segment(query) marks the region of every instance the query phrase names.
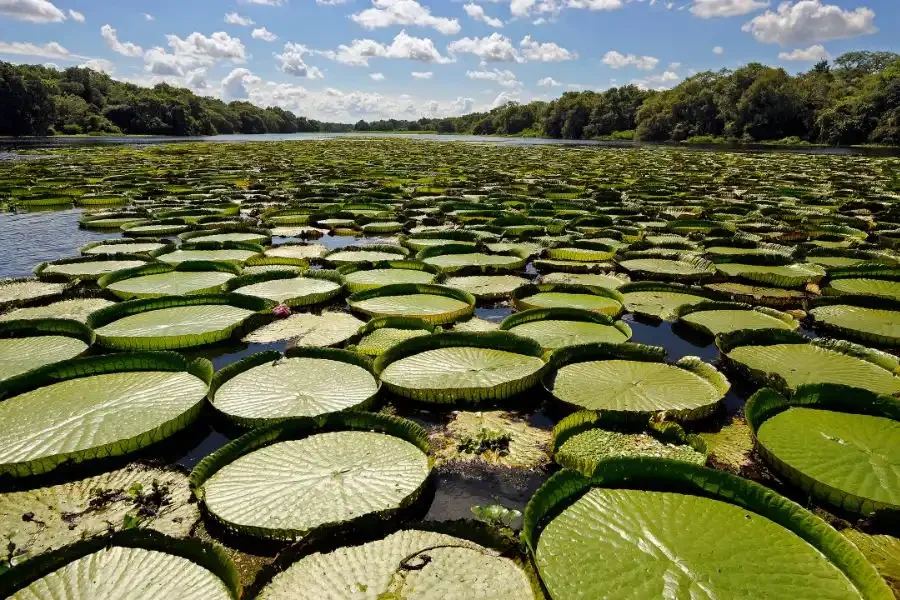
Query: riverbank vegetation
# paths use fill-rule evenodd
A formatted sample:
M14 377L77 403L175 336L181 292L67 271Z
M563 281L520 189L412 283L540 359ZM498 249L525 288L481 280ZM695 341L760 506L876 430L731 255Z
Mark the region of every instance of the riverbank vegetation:
M873 144L900 145L900 55L889 52L849 52L829 63L823 60L807 72L791 75L783 69L752 63L733 71L726 69L695 74L670 90L652 91L631 84L602 91L567 92L551 102L507 103L490 111L449 118L424 118L414 121L391 119L344 124L319 122L276 107L261 108L246 102L225 102L163 84L148 89L110 79L107 75L78 67L59 71L43 66L0 64L0 135L28 135L102 133L173 135L196 135L315 132L322 131L398 132L402 131L560 138L693 142L711 140L715 143L775 141L837 145Z

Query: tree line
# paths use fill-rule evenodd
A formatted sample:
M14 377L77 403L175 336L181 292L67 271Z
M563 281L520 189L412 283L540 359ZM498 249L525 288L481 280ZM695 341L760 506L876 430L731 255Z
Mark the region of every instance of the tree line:
M0 135L44 135L48 133L102 133L196 135L235 133L286 133L316 131L350 131L371 132L416 131L484 135L517 135L572 139L631 139L651 141L745 142L774 141L821 143L832 145L871 144L900 145L900 55L890 52L849 52L831 62L821 61L808 71L791 76L783 69L752 63L735 70L708 71L691 76L670 90L650 91L631 84L600 91L567 92L551 102L507 103L490 111L448 118L361 120L354 124L327 123L301 117L276 107L261 108L246 102L223 102L164 84L146 88L113 80L106 75L82 67L59 71L48 67L0 63Z
M148 88L114 80L105 74L85 68L69 68L62 71L39 65L15 65L0 61L0 135L15 136L39 136L57 134L125 134L191 136L226 134L286 133L352 130L352 125L322 122L297 115L277 107L262 108L242 101L226 103L215 98L197 96L189 90L161 84Z

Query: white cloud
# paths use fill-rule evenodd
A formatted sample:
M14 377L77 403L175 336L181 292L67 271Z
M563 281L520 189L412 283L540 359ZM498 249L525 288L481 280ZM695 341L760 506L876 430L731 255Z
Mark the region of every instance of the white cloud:
M143 16L146 21L150 22L155 21L155 19L152 14L147 13L143 13Z
M297 77L311 79L320 79L324 77L321 71L316 67L305 64L304 55L312 53L309 49L303 45L291 43L284 44L283 53L272 55L280 62L279 69L283 72Z
M493 81L504 87L513 88L517 88L521 86L521 82L517 80L516 76L511 70L501 70L496 68L491 71L481 70L483 71L467 71L467 77L474 80L482 80Z
M69 9L68 13L71 18L75 21L79 23L85 23L85 17L83 13L70 9Z
M281 6L285 4L287 0L239 0L239 3L251 5L274 6Z
M230 12L225 15L224 19L225 23L234 25L245 26L251 26L255 24L255 21L248 17L243 16L235 12Z
M201 61L230 60L235 63L242 63L246 61L246 51L245 47L239 38L233 37L224 32L215 32L208 37L198 32L194 32L183 39L171 33L166 36L169 45L176 54L194 57Z
M788 52L779 52L778 58L785 61L800 61L817 62L823 60L828 60L832 57L821 44L816 44L804 49L798 49Z
M139 46L130 42L122 42L118 39L116 29L105 23L101 28L101 35L111 49L115 52L124 56L133 57L139 57L144 54L144 50Z
M577 58L577 54L564 48L553 42L540 43L533 40L530 35L526 35L521 41L518 49L513 45L510 39L494 31L490 36L479 38L462 38L452 42L447 46L450 52L468 53L476 55L484 62L555 62L569 60Z
M649 89L662 90L671 88L673 84L682 78L672 71L665 71L665 72L648 76L640 79L632 79L630 83L637 86L642 89Z
M8 17L13 19L35 23L47 23L60 22L66 20L65 13L48 0L0 0L0 16Z
M518 91L513 91L507 90L499 93L491 104L491 108L496 108L501 106L510 102L519 102L520 99L520 95Z
M208 37L198 32L194 32L183 39L171 33L166 36L171 53L160 47L154 47L144 53L144 71L153 75L164 77L184 77L189 71L213 65L219 61L227 60L237 64L246 62L246 50L240 39L232 37L223 32L216 32Z
M112 76L115 72L115 66L111 61L104 59L89 59L79 66L83 68L88 68L98 72L105 73Z
M467 114L473 112L475 101L474 99L466 97L458 97L452 104L453 109L456 114L460 115Z
M562 85L562 84L551 77L548 76L540 79L537 83L538 86L543 87L558 87Z
M51 42L41 45L23 42L4 42L0 41L0 55L14 55L33 56L45 58L67 60L82 59L86 59L86 57L73 54L63 46L56 42Z
M533 40L530 35L526 35L519 44L521 49L522 55L525 61L534 62L557 62L570 60L577 58L577 54L562 47L553 42L540 43Z
M759 10L766 7L770 4L768 0L694 0L689 12L702 19L731 17L743 15Z
M252 38L268 42L273 42L277 40L278 36L268 30L264 27L260 27L262 28L257 28L252 31L251 36Z
M410 73L412 77L417 79L424 80L429 80L433 78L433 72L429 71L425 72L414 71Z
M510 0L510 12L515 17L526 17L534 13L557 15L564 9L585 9L593 11L615 10L623 7L625 3L632 0Z
M481 21L492 27L501 28L505 25L502 20L498 18L487 16L484 10L480 5L471 2L463 6L466 13L472 18L477 21Z
M404 59L437 64L453 63L453 59L442 56L432 41L427 38L419 38L408 35L403 29L393 40L389 46L370 39L361 39L353 40L350 45L340 45L337 50L309 51L350 66L368 66L370 58Z
M682 65L682 63L678 62L671 62L668 67L670 71L671 70L674 71L679 69Z
M316 0L316 4L323 5L332 6L345 4L353 0Z
M351 19L366 29L376 29L399 25L412 25L433 28L444 35L457 34L460 30L460 25L457 19L433 16L429 8L421 5L417 0L372 0L373 7L351 15Z
M375 73L370 73L369 76L373 81L380 81L378 82L385 80L385 77L383 73L377 72Z
M249 97L249 92L246 86L260 83L261 79L245 68L235 68L222 80L221 84L224 96L229 99L245 99Z
M626 55L614 50L607 52L603 57L602 62L614 69L620 69L626 67L632 66L640 70L650 71L656 68L660 59L650 56L639 56L632 54Z
M712 50L713 53L717 55L722 55L725 53L725 49L721 46L714 46Z
M854 10L844 10L835 5L823 5L820 0L801 0L795 3L785 1L779 5L776 12L769 10L753 19L742 27L743 31L751 33L759 42L786 45L810 44L832 40L851 38L876 32L874 11L865 7L859 7Z
M205 68L198 68L187 73L185 77L186 85L190 88L196 90L205 90L210 87L206 78L207 73Z
M495 32L489 36L481 38L471 38L467 37L451 42L448 46L449 52L468 53L473 54L487 62L524 62L509 38L503 36L499 33Z

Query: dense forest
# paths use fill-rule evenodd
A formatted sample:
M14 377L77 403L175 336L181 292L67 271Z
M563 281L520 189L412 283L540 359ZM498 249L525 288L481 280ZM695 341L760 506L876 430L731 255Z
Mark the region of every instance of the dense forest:
M261 108L246 102L227 103L163 84L148 89L110 79L107 75L82 68L59 70L40 66L0 64L0 135L30 135L96 133L207 135L234 133L282 133L328 131L426 131L488 135L524 135L571 139L633 139L651 141L775 141L820 143L833 145L866 144L900 145L900 55L889 52L852 52L793 76L783 69L752 63L733 71L700 72L667 91L647 91L632 84L603 91L568 92L552 102L509 103L487 112L439 119L361 121L351 125L315 121L275 107Z

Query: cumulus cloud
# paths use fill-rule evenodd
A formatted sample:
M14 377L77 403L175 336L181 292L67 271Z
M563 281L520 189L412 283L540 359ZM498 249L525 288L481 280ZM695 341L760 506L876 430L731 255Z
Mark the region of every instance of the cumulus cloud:
M41 45L23 42L4 42L0 41L0 55L12 55L33 56L54 59L86 59L86 57L73 54L63 46L56 42L51 42Z
M499 93L495 98L491 105L491 108L496 108L504 105L511 102L516 102L516 103L520 101L520 95L518 91L512 91L508 90Z
M104 59L90 59L78 66L83 68L87 68L110 75L115 74L115 66L111 61Z
M713 53L717 55L722 55L725 53L725 49L721 46L714 46L712 50Z
M570 60L577 58L577 54L564 48L553 42L540 43L532 39L530 35L526 35L520 42L518 48L513 45L510 39L494 31L490 36L479 38L462 38L448 44L448 51L456 53L468 53L476 55L484 62L554 62Z
M429 80L433 78L433 72L429 71L424 72L416 71L411 72L411 76L416 79L425 80Z
M75 21L79 23L84 23L86 19L85 18L84 14L74 10L69 9L68 13L71 18Z
M277 40L278 36L265 28L266 27L260 27L262 28L257 28L252 31L251 36L252 38L268 42L273 42Z
M101 35L111 49L115 52L124 56L133 57L138 57L144 55L144 50L139 46L130 42L122 42L118 39L116 30L108 24L101 26Z
M641 70L652 71L657 65L660 59L650 56L639 56L632 54L623 54L617 51L613 50L607 52L603 57L602 62L614 69L619 69L631 66Z
M510 12L515 17L527 17L535 13L557 15L564 9L584 9L595 11L615 10L623 7L625 2L621 0L510 0Z
M433 16L429 8L421 5L417 0L372 0L373 7L351 15L352 20L367 29L375 29L401 25L407 26L412 25L432 28L445 35L457 34L460 30L460 25L457 19Z
M60 22L66 20L65 13L48 0L0 0L0 16L8 17L13 19L35 23L47 23Z
M800 61L817 62L823 60L828 60L832 57L821 44L812 45L805 49L798 49L788 52L779 52L778 58L785 61Z
M480 5L473 3L467 3L463 7L467 15L477 21L481 21L492 27L498 28L502 28L504 24L502 20L498 18L488 16Z
M163 47L154 47L144 53L145 72L159 76L185 76L187 72L200 68L210 66L220 61L229 60L233 63L240 64L246 62L246 50L240 39L234 38L223 32L216 32L208 37L198 32L194 32L183 39L173 33L166 36L171 52L167 52Z
M540 87L558 87L562 85L561 83L557 81L552 77L548 76L540 79L536 84Z
M285 4L287 0L239 0L239 3L244 4L252 5L271 6L281 6Z
M519 44L523 58L527 62L557 62L570 60L577 58L577 54L562 47L553 42L540 43L533 40L530 35L526 35Z
M678 81L682 78L673 71L665 71L665 72L648 76L640 79L632 79L630 83L642 89L651 89L662 90L670 88Z
M452 103L453 113L460 115L467 114L473 112L475 102L474 99L466 97L459 97Z
M854 10L845 10L835 5L823 5L820 0L801 0L795 3L789 1L781 3L775 12L768 10L745 24L741 30L751 33L759 42L786 45L810 44L839 39L846 39L877 32L874 24L875 12L867 7L859 7Z
M368 66L369 60L373 58L404 59L429 63L442 64L453 62L452 59L442 56L431 39L411 36L404 30L397 34L389 46L370 39L360 39L354 40L348 45L341 44L336 50L310 51L340 63L352 66Z
M474 80L482 80L493 81L504 87L513 88L517 88L521 86L521 82L517 80L516 76L511 70L502 70L495 68L490 71L485 70L479 71L467 71L467 77Z
M248 17L243 16L235 12L230 12L225 15L224 19L225 23L234 25L245 26L251 26L255 24L255 21Z
M233 99L244 99L248 98L249 94L247 86L261 82L261 79L245 68L235 68L222 80L221 84L223 92L226 98Z
M143 16L145 20L146 21L150 22L155 21L155 19L152 14L147 13L143 13L142 17Z
M370 73L369 76L373 81L380 81L378 82L385 80L385 77L383 73L377 72L375 73Z
M768 0L694 0L689 12L696 16L703 19L741 16L761 9L766 7L770 4Z
M323 74L317 67L306 64L304 56L312 53L309 49L301 44L287 43L284 47L282 53L272 55L280 62L279 69L283 72L300 78L313 79L319 79L323 78Z

